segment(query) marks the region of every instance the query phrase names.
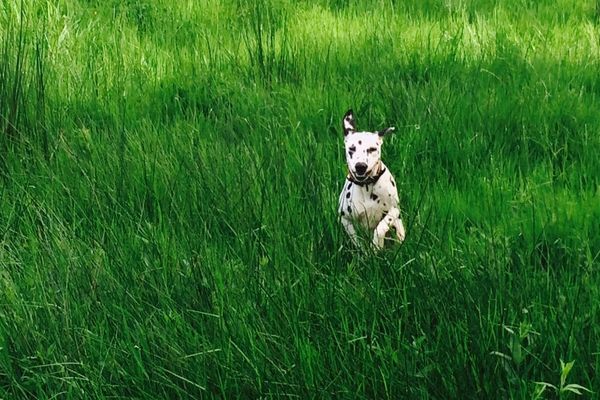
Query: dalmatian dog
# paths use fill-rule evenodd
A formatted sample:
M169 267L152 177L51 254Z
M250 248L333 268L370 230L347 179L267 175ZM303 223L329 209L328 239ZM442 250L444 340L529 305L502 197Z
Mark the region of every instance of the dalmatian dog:
M395 181L390 171L381 160L381 149L383 142L383 137L396 129L391 127L375 132L357 131L353 111L349 109L343 117L343 127L346 159L348 168L348 174L342 191L339 198L339 213L342 225L354 244L358 246L358 238L355 223L373 233L372 243L376 249L382 249L386 235L393 227L398 241L402 242L405 237L405 230L400 215L398 194Z

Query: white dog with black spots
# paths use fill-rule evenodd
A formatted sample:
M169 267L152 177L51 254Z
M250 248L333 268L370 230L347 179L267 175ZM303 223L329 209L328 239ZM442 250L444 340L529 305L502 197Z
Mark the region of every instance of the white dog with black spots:
M373 231L372 242L376 249L383 249L385 238L390 229L394 228L397 239L401 242L405 239L405 229L400 217L399 198L395 181L390 171L381 160L381 149L383 142L383 136L395 130L392 126L381 131L371 132L356 131L355 121L352 110L348 110L344 116L343 121L344 138L346 159L348 168L348 175L339 198L339 213L342 224L354 244L358 246L358 237L354 223L358 224L369 231Z

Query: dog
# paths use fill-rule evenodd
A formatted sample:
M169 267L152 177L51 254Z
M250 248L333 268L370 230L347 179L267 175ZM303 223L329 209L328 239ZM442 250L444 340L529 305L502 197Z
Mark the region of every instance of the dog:
M405 229L400 217L399 200L396 183L390 171L381 160L381 151L384 135L394 131L394 126L375 132L357 131L353 112L350 108L345 114L342 121L348 174L342 191L339 197L339 217L344 228L354 245L358 245L358 237L355 225L357 223L365 229L373 232L372 245L378 250L383 248L386 235L393 226L398 241L402 242L405 238Z

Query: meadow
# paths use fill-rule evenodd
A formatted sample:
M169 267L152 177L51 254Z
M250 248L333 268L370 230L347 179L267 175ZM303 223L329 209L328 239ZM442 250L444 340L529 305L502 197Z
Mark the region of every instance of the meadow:
M592 0L267 0L256 2L237 0L0 0L0 399L219 398L561 399L599 398L600 375L600 4ZM340 118L353 107L359 129L374 130L393 125L397 131L384 142L383 159L396 177L408 239L379 253L354 249L337 221L337 201L346 171Z

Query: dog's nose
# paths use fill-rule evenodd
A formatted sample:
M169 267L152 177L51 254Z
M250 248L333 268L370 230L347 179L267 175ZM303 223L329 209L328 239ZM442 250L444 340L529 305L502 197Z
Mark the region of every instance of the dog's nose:
M356 173L361 176L365 174L367 170L367 164L365 163L357 163L355 166Z

